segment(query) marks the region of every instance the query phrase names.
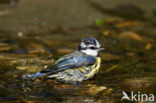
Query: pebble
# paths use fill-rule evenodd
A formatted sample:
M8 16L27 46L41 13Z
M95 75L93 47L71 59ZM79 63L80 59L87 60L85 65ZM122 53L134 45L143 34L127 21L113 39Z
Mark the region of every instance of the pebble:
M138 36L140 35L134 32L128 31L124 31L126 32L122 32L119 36L119 38L123 38L135 40L141 42L145 41L144 40L141 36Z

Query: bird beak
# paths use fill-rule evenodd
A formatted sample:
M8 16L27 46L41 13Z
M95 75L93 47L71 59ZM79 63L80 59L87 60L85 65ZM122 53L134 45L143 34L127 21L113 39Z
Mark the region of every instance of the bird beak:
M106 48L98 48L99 51L101 51L105 49Z

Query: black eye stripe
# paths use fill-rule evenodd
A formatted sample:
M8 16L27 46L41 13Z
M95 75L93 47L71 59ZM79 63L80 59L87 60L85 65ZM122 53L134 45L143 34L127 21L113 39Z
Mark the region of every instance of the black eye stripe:
M84 47L86 48L81 48L81 50L91 49L94 50L98 48L96 47Z
M91 49L97 49L97 47L88 47Z

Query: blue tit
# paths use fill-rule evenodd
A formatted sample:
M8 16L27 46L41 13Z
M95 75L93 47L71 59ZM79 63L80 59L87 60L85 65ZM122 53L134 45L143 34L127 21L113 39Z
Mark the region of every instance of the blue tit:
M29 74L24 78L29 79L27 78L33 79L37 77L44 76L48 77L49 78L55 78L61 81L72 83L70 82L80 82L84 80L86 80L93 77L99 70L101 62L101 58L98 55L100 51L104 49L100 47L100 43L94 38L86 38L84 39L83 39L79 46L77 51L74 52L66 55L57 60L55 64L51 67L41 71L34 74Z

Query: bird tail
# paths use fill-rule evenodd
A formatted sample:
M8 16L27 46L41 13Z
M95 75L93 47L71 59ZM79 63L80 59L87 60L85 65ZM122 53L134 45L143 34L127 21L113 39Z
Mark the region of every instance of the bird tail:
M48 74L44 73L36 72L38 73L30 74L27 75L23 78L26 79L34 79L34 78L47 75Z

